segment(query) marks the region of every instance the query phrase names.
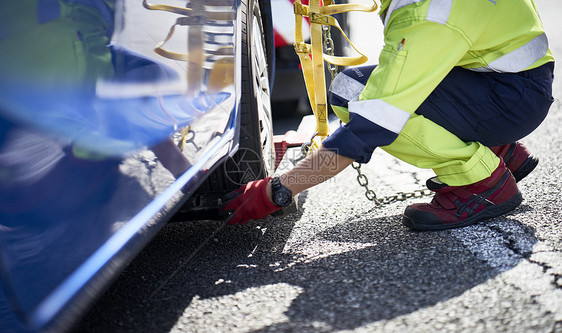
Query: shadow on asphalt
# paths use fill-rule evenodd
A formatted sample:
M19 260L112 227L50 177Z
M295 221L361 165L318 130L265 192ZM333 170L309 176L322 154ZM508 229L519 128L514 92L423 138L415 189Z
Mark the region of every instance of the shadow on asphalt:
M368 323L395 318L455 297L499 274L501 270L492 267L463 244L451 231L431 232L413 232L398 223L400 216L390 216L373 219L365 219L358 216L313 236L309 246L324 241L352 244L362 243L363 247L342 253L319 255L312 258L299 254L283 252L283 248L300 216L296 214L284 219L269 218L261 223L251 222L243 226L228 226L221 229L221 223L208 221L168 224L130 265L75 329L76 332L169 332L195 298L201 300L230 295L252 288L282 283L297 287L302 291L291 303L285 315L289 318L287 322L266 327L256 332L305 331L324 332L312 323L323 323L326 331L357 328ZM503 219L511 226L521 227L532 241L518 250L531 253L535 239L533 230L517 221ZM208 237L209 241L202 249L199 244Z

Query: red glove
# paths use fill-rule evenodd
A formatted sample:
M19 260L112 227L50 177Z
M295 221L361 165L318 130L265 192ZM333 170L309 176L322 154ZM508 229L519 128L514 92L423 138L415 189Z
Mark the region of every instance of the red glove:
M250 220L261 219L282 208L272 203L267 196L266 192L266 188L272 177L267 178L250 182L242 186L238 189L226 195L224 199L229 200L221 207L225 211L234 211L228 219L228 224L244 224Z

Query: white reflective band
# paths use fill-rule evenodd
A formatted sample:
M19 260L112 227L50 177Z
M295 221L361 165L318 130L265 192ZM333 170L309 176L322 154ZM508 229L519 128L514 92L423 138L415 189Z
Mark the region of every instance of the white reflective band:
M395 0L390 3L386 16L384 24L385 28L393 11L394 11L401 8L411 4L421 2L427 0Z
M387 103L379 99L374 100L368 100L353 102L349 103L349 112L357 114L378 125L397 134L401 132L406 123L411 116L411 114L405 111Z
M445 25L449 18L452 6L452 0L431 0L429 5L426 20L444 25ZM400 0L396 1L392 1L388 9L385 19L384 25L386 26L391 15L393 11L401 8L411 4L421 2L427 0Z
M519 48L491 62L485 67L469 69L474 71L483 72L517 73L524 70L546 55L549 49L549 43L546 34L543 33Z
M427 15L427 20L433 22L438 23L444 25L446 24L449 18L452 6L452 0L431 0L428 10Z
M348 101L357 101L360 94L363 90L365 86L358 81L343 73L341 73L335 77L331 85L329 90L334 94L339 96Z

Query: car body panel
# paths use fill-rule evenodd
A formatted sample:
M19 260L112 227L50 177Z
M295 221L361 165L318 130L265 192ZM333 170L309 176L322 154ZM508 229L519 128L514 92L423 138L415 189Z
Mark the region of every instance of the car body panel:
M104 288L199 186L212 169L217 167L237 148L240 93L240 0L189 1L177 10L178 1L161 1L156 8L152 3L129 0L17 0L0 4L0 106L0 332L56 330L67 326Z

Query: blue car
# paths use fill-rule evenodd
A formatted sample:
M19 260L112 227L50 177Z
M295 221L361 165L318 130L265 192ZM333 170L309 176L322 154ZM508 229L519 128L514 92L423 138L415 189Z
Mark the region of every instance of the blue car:
M274 51L270 0L3 0L0 7L0 332L66 331L80 316L164 224L174 219L220 218L220 197L242 184L272 174L275 161L270 101Z

